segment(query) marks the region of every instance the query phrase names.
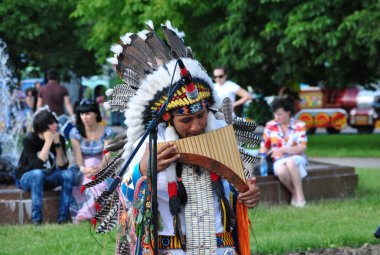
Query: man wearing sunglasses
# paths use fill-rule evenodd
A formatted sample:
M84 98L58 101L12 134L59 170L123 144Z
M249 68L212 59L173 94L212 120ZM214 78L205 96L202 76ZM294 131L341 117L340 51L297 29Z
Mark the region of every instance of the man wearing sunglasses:
M232 100L234 110L235 110L237 106L243 105L246 102L252 99L252 97L246 90L242 88L237 84L229 80L227 80L227 71L225 67L219 67L215 68L213 73L215 82L214 87L218 94L220 98L223 98L228 97ZM236 102L236 95L240 97Z

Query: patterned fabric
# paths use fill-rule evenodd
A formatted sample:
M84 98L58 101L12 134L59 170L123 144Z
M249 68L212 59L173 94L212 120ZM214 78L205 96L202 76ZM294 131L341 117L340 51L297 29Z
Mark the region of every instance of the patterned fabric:
M105 127L103 136L98 140L94 141L90 141L85 138L82 137L79 132L77 128L73 128L70 132L70 139L75 139L79 141L80 145L81 152L83 156L83 157L92 156L102 156L102 154L104 146L104 141L112 138L112 129L108 127Z
M176 236L159 236L159 249L181 249L180 241L178 240ZM222 233L216 234L217 247L219 248L224 247L233 247L234 245L234 241L231 232L224 232Z
M280 125L276 120L272 120L266 124L263 134L263 139L261 143L261 147L266 146L264 147L268 149L275 148L280 148L285 146L289 147L294 146L301 146L306 148L307 144L306 127L304 122L291 118L289 128L286 134L281 130ZM279 159L288 157L290 155L286 154L281 155L277 153L273 155L275 160L279 160ZM304 157L306 155L301 155Z

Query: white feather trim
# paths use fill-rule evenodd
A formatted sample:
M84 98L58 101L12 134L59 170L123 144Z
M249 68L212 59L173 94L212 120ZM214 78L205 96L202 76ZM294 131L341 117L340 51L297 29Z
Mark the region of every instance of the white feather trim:
M185 33L181 31L180 31L176 28L172 27L171 23L168 19L164 25L170 30L176 33L178 37L182 39L182 41L185 35Z
M110 49L112 52L116 54L116 56L117 56L122 53L123 49L123 47L121 45L117 44L113 44Z
M210 111L208 114L207 124L205 132L209 132L214 130L215 124L216 119L214 113Z
M118 62L117 58L111 57L113 58L107 58L107 62L111 63L109 64L117 65L118 63Z
M141 81L135 96L131 98L124 113L126 117L125 123L127 127L127 133L128 141L125 147L128 151L141 135L145 127L143 126L142 114L145 110L145 106L152 100L157 92L169 86L172 75L174 75L173 84L181 79L180 72L178 68L174 74L173 73L176 62L176 60L172 60L166 64L166 68L161 66L152 74L148 75L145 79ZM199 62L189 58L182 58L182 60L192 76L203 80L212 88L213 92L212 93L216 103L211 107L218 109L216 106L221 105L221 101L214 90L213 82Z
M147 38L147 34L150 32L147 30L143 30L137 33L137 34L139 37L145 41Z
M120 37L121 41L122 39L123 44L128 45L131 43L131 39L130 36L134 34L132 33L126 33L125 35Z
M103 103L103 107L107 110L109 110L111 107L108 101Z
M107 89L105 93L107 97L110 97L113 93L113 89Z
M145 22L146 25L153 30L154 30L154 25L152 20L149 20Z

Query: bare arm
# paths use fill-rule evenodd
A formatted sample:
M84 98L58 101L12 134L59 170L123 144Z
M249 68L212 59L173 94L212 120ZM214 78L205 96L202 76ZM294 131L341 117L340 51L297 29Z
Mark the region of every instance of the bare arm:
M39 108L43 106L44 104L43 99L40 97L38 97L37 104L37 108Z
M67 96L65 96L64 99L64 101L66 109L70 116L73 116L74 114L73 108L71 102L70 103L70 98Z
M235 93L240 97L240 99L236 101L233 105L233 108L235 108L240 105L242 105L246 102L252 99L252 97L245 89L241 88Z
M78 167L80 167L84 165L83 159L80 148L80 144L78 140L74 139L71 139L71 143L74 155L74 158L76 163Z

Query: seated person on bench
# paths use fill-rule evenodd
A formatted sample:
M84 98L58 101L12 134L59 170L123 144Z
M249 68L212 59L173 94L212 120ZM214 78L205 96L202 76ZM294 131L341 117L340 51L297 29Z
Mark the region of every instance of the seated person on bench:
M261 153L271 154L274 161L273 170L274 168L274 173L290 192L292 196L291 205L297 207L305 207L305 199L302 186L302 180L307 174L306 169L307 161L304 153L306 149L307 145L306 127L304 122L297 120L292 117L294 113L294 106L292 102L285 98L276 98L271 105L271 109L274 115L274 120L269 121L266 125L263 134L263 139L260 150Z

